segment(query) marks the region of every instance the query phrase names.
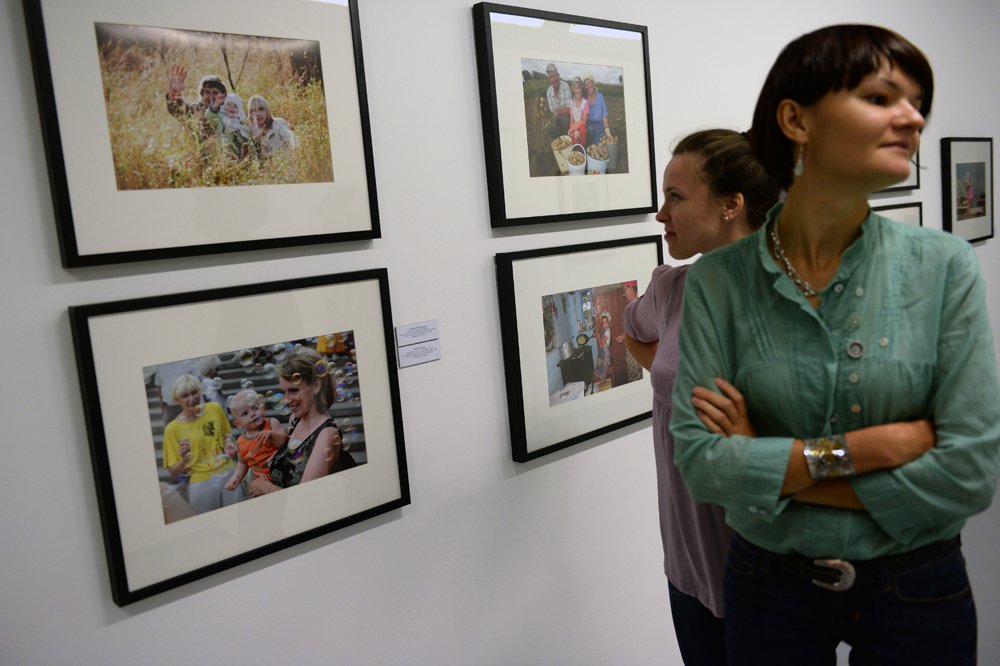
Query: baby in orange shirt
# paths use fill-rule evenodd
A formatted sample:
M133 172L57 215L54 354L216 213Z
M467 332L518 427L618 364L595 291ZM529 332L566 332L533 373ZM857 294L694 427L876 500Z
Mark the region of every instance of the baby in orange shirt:
M234 425L243 431L237 440L238 460L235 471L225 486L227 490L234 490L243 479L249 469L253 470L254 475L262 475L270 481L270 472L269 463L276 452L286 444L289 438L280 422L276 418L267 417L263 398L252 389L242 389L231 398L228 406Z

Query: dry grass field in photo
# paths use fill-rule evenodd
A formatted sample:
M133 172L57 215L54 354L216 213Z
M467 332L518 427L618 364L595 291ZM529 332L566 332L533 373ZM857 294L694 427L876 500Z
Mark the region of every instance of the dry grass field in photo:
M325 96L337 92L324 90L318 42L97 23L96 34L117 189L130 190L295 183L332 182L334 178ZM273 116L284 118L296 135L298 149L280 149L267 159L235 159L218 141L202 142L197 118L179 119L167 112L166 99L169 72L178 65L188 72L181 98L193 105L199 102L198 82L205 74L214 74L243 99L245 113L250 96L260 94L268 101Z

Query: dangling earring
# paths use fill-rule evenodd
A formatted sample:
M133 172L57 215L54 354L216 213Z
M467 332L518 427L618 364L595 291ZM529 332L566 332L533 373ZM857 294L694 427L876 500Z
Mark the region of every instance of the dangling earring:
M795 164L793 169L793 173L795 177L799 177L803 174L804 170L803 158L804 152L804 144L799 146L799 151L798 158Z

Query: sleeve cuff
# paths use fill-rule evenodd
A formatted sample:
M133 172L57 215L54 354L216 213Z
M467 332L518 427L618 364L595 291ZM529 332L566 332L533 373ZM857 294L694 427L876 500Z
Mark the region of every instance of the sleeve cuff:
M741 510L766 523L772 523L785 509L791 501L791 496L781 498L781 492L792 447L793 438L760 437L750 442L751 452L748 457L745 475L745 479L756 479L751 483L744 482L744 489L740 497L742 504Z
M850 483L861 502L872 517L885 532L896 541L907 542L906 534L918 526L918 514L901 499L901 495L895 487L895 482L891 477L894 470L883 470L855 477Z

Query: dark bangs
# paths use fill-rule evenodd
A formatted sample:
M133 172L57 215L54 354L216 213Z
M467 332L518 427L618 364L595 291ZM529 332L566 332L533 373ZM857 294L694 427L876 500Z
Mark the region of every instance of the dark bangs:
M930 65L923 53L914 45L896 33L880 27L865 25L843 25L830 28L832 35L815 45L827 53L815 52L817 72L811 74L819 81L825 80L832 86L820 93L820 97L826 92L855 89L865 77L878 71L884 60L915 80L921 88L922 100L920 110L925 119L929 116L933 94L933 75Z

